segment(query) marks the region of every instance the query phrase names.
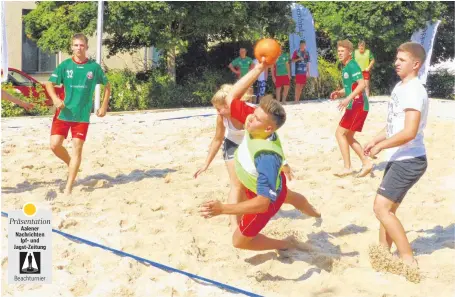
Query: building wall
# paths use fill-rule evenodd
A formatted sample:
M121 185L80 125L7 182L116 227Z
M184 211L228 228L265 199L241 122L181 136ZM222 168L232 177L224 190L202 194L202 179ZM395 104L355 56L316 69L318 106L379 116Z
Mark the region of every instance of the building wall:
M22 70L22 9L33 9L37 7L34 1L6 1L5 4L6 26L8 53L8 66ZM122 69L127 68L136 71L144 69L144 58L146 49L150 60L149 50L145 48L139 50L131 54L118 54L107 59L107 51L104 47L102 57L102 63L103 68L112 69ZM96 35L89 38L89 43L88 56L91 57L96 58L96 50L97 46L96 41ZM51 73L31 73L29 74L39 81L47 81ZM59 53L57 56L57 65L62 61L70 57L70 55L66 53Z

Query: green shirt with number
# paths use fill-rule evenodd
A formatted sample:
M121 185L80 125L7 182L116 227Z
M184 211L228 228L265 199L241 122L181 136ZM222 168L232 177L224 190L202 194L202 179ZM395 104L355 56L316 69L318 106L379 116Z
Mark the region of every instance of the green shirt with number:
M354 91L358 84L357 81L363 78L362 72L359 66L355 60L351 59L345 66L342 70L342 78L346 97L350 95ZM369 104L368 99L364 91L356 97L355 100L363 100L364 106L364 111L369 111ZM352 99L346 109L352 109L353 100Z
M253 61L250 57L246 57L242 59L241 57L237 57L237 58L233 60L231 64L232 64L233 67L239 68L240 72L240 78L247 74Z
M89 122L91 112L93 104L93 94L97 84L107 85L108 81L106 76L100 65L95 61L90 59L86 62L81 64L74 62L72 58L69 58L61 63L54 71L48 80L56 85L64 84L65 96L64 102L65 106L60 112L58 118L60 120L72 122Z

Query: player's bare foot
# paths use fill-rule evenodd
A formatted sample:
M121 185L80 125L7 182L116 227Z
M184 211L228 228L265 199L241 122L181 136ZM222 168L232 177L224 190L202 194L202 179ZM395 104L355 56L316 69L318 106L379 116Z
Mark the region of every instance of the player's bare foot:
M343 169L339 171L334 173L335 176L340 177L345 177L349 175L352 175L353 171L351 168L343 168Z
M369 163L363 165L360 171L357 175L356 177L364 177L368 175L372 170L373 168L373 164L371 162L367 162Z
M64 193L65 196L70 196L72 192L72 189L70 188L71 189L65 188Z
M403 273L407 280L414 283L419 283L421 279L421 277L417 260L415 259L413 259L412 263L407 264L409 263L404 262Z

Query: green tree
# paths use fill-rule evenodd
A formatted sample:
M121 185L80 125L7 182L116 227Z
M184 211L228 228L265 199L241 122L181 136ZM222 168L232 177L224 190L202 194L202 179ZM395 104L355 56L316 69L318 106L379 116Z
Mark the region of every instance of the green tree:
M104 13L104 31L107 35L104 41L111 55L121 52L130 52L146 46L156 46L164 51L171 75L175 78L175 59L177 55L185 52L191 41L215 42L232 41L247 39L257 39L263 36L276 36L280 34L287 34L292 29L293 23L289 13L289 2L142 2L127 1L111 2L106 1ZM37 8L25 17L26 32L31 38L36 40L39 47L49 51L70 50L68 41L73 33L82 32L88 35L92 35L96 32L97 2L72 2L38 2Z
M454 2L408 2L401 1L397 2L300 2L310 10L313 15L318 37L323 38L325 42L318 41L318 45L325 44L327 48L319 48L319 52L325 52L334 59L336 52L336 41L342 39L349 39L356 45L359 40L364 40L375 55L376 61L372 75L373 82L372 86L375 93L388 93L397 80L393 66L396 49L401 43L409 41L412 34L418 29L425 27L427 21L434 21L440 18L442 22L438 30L432 61L439 61L454 57L454 41L453 37L454 27Z

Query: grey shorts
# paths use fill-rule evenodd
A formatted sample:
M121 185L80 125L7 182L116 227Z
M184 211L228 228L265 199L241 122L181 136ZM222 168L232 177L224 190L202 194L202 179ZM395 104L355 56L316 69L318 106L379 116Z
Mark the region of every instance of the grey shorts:
M224 141L222 145L223 159L226 161L234 159L234 154L236 150L238 147L238 145L232 141L226 138L224 138Z
M377 193L396 203L401 203L407 192L424 174L427 168L427 160L426 155L414 158L400 161L393 161L388 163L386 167L383 179L377 191Z

